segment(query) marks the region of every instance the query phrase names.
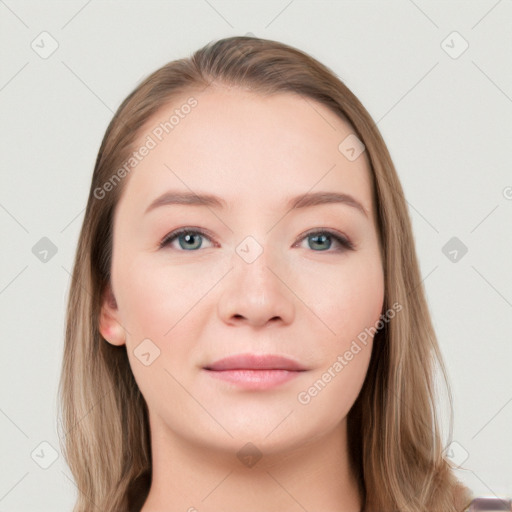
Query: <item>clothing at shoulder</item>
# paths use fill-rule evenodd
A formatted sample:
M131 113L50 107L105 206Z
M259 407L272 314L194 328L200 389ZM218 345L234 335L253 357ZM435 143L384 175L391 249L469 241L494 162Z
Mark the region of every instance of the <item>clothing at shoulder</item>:
M465 512L505 512L512 512L512 500L505 498L499 498L495 497L491 498L487 497L480 497L472 500L469 507Z

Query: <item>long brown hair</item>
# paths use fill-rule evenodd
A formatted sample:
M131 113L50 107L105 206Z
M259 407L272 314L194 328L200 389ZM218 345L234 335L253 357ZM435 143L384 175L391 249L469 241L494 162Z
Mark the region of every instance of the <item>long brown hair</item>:
M161 108L179 96L203 89L215 83L245 88L262 95L288 91L319 102L348 122L365 147L370 166L385 280L384 311L396 302L402 305L401 312L377 332L366 378L359 396L348 414L348 429L351 463L357 475L366 511L461 512L471 501L471 492L454 477L452 464L444 458L435 387L436 368L440 370L448 391L450 411L450 438L452 430L452 399L446 372L431 320L421 279L406 202L397 174L383 139L372 118L356 97L331 70L307 54L280 42L252 37L231 37L209 43L188 58L172 61L151 74L123 101L106 130L96 161L85 215L78 242L68 300L64 354L59 392L64 432L61 439L61 447L79 489L74 512L83 512L97 508L106 512L139 511L149 491L152 465L147 405L133 377L125 347L113 346L102 338L98 324L102 295L110 279L112 247L113 214L127 179L126 163L135 149L143 128Z

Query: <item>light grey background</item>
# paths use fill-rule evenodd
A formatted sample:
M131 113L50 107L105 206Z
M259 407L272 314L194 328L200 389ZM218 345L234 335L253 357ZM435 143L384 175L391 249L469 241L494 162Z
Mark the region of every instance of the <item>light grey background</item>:
M426 290L441 348L447 365L455 401L454 443L445 455L461 466L456 475L478 495L512 496L512 335L512 239L512 124L512 0L434 1L419 0L373 1L206 1L28 1L0 0L0 72L1 166L0 219L2 238L0 277L1 344L0 419L1 445L0 511L70 511L77 491L59 450L56 395L62 355L65 307L71 267L96 155L107 125L121 101L145 76L170 60L184 57L212 39L251 33L291 44L311 54L334 70L360 99L377 122L390 149L408 200ZM454 262L443 253L443 247L454 236L469 249ZM45 236L57 247L56 255L38 253L38 241ZM53 38L59 46L49 57L40 53L50 51ZM58 458L51 465L53 449Z

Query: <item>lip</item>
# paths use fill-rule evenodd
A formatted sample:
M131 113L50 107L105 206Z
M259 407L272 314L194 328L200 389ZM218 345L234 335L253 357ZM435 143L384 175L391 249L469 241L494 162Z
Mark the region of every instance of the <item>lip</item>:
M272 388L289 381L298 376L307 369L294 360L283 356L275 355L240 354L221 359L202 368L206 373L214 378L222 380L246 389L261 390Z
M252 354L248 353L230 356L216 361L204 367L204 369L216 371L233 370L277 370L300 371L307 369L294 360L284 356L269 354Z

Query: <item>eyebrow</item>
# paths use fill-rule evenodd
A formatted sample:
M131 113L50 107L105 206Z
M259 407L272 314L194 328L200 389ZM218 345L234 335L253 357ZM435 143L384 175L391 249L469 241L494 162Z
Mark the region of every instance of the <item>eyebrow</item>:
M286 208L289 210L305 208L325 204L343 204L352 207L367 217L369 212L362 204L349 194L330 192L316 192L314 193L306 193L290 198L286 204ZM209 194L198 194L190 192L181 192L169 191L156 198L146 209L145 214L161 206L178 205L206 206L218 209L225 208L226 202L221 198L217 196Z

